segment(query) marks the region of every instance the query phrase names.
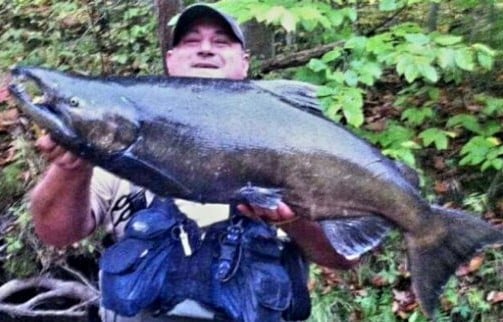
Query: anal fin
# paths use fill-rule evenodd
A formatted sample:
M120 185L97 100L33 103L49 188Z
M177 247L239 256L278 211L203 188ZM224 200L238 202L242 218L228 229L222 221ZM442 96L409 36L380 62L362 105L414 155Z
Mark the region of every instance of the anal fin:
M389 232L394 226L391 222L379 216L371 214L367 216L350 217L333 220L326 220L320 221L321 226L326 236L335 250L349 260L356 259L366 252L374 248L387 236Z

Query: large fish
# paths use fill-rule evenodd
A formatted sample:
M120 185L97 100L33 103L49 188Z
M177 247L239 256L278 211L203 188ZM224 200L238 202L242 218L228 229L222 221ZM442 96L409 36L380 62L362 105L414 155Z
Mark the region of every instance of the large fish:
M483 221L465 212L432 206L420 196L418 190L395 164L366 142L320 115L313 87L302 83L283 81L237 81L210 79L155 77L121 77L99 78L76 76L38 68L17 67L12 72L15 78L31 79L46 96L36 104L16 81L10 87L11 93L20 101L22 110L51 132L53 138L68 149L106 169L160 194L202 202L226 203L237 194L251 202L272 207L279 196L299 215L314 220L330 220L362 217L362 221L378 216L398 227L405 235L413 287L426 314L433 317L443 285L457 267L486 245L503 243L503 234Z

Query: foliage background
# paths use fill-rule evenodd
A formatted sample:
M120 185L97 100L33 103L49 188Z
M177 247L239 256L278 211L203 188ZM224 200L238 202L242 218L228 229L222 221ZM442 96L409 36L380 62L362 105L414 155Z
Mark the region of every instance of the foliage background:
M254 20L267 26L267 46L254 52L252 78L297 78L320 85L320 96L326 115L374 143L388 156L401 160L420 172L424 195L432 202L472 210L495 225L501 225L503 217L502 178L503 159L502 132L503 104L503 80L501 55L503 47L503 0L460 0L440 1L418 0L320 0L316 1L270 0L223 0L217 4L243 22ZM3 265L0 280L39 274L69 263L77 256L94 258L100 252L99 239L89 240L61 252L43 247L33 235L29 215L26 210L26 194L46 165L35 154L33 143L42 130L19 114L5 92L9 67L17 64L34 65L94 75L119 74L124 75L161 74L163 69L157 34L155 7L151 1L72 0L50 1L0 0L0 155L0 228L2 232L1 258ZM314 266L311 285L314 303L311 321L425 321L411 292L404 245L399 234L393 234L383 245L364 258L358 268L344 272ZM441 321L498 321L502 314L503 288L503 256L497 250L489 250L460 269L443 292ZM265 72L261 68L268 61L294 53L317 48L332 45L303 65L293 63L288 67Z

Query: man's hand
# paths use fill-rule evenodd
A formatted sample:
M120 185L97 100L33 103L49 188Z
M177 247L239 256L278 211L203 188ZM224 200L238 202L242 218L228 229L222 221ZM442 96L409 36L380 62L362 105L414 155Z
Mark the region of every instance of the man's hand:
M282 202L281 201L277 208L273 210L259 207L242 204L238 205L238 210L243 214L251 218L257 219L259 218L265 221L273 224L276 223L280 223L290 221L297 217L296 216L289 206Z
M301 217L296 215L289 206L281 202L277 209L273 210L241 204L237 208L243 214L251 218L259 218L273 224L279 224L279 227L284 230L287 234L300 248L306 258L320 265L338 269L349 269L359 262L356 260L347 260L334 249L325 235L319 223Z
M77 170L82 168L86 168L91 167L89 163L71 153L53 141L49 135L45 135L37 139L36 146L43 156L50 162L58 166L63 169L70 170Z

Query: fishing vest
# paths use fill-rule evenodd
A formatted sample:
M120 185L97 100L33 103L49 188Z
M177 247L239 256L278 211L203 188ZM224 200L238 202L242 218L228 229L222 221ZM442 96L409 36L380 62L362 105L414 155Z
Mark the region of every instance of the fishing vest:
M102 303L104 307L121 315L130 317L145 309L153 310L158 314L164 314L186 299L191 299L212 310L223 320L250 322L276 322L282 320L303 320L309 317L311 309L310 296L307 288L308 266L295 244L278 240L276 228L261 222L242 216L232 204L229 220L211 225L204 231L191 219L184 215L170 198L164 199L156 197L148 208L139 209L144 201L137 201L135 212L126 226L123 238L105 250L100 260Z

